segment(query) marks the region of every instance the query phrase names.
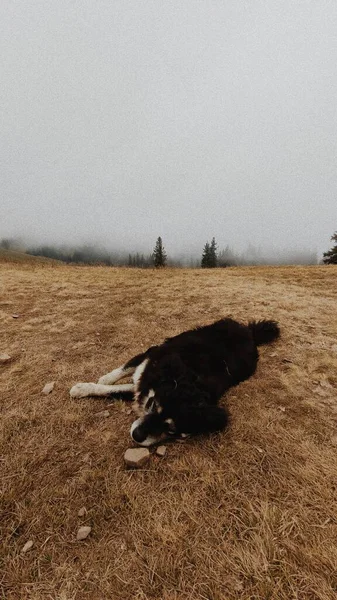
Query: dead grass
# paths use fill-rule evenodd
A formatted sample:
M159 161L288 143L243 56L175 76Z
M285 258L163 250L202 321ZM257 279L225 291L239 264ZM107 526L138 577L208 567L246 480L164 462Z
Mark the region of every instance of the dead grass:
M336 434L337 406L337 272L335 267L242 268L211 271L187 270L148 271L104 268L20 266L9 263L1 265L0 327L2 334L0 351L10 353L12 361L1 367L2 413L1 423L2 598L9 600L334 600L337 591ZM207 323L226 314L245 321L251 318L276 318L282 326L282 341L262 349L257 375L229 393L226 400L233 416L228 433L170 446L164 459L152 455L149 468L135 472L124 469L123 454L130 442L128 431L133 418L120 401L113 404L110 419L100 420L93 415L106 406L102 400L71 401L67 390L77 381L94 380L138 351L192 326ZM93 526L90 538L77 543L76 532L81 523ZM48 397L40 394L45 382L56 380L56 388ZM24 556L21 549L30 538L35 544ZM76 515L83 505L88 511L83 519Z

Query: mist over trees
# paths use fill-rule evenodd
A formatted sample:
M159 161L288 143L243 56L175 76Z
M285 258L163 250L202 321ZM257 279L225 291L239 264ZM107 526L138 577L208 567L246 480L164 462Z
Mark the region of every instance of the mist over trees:
M94 244L84 244L75 246L51 244L38 244L34 245L25 243L21 240L16 240L12 238L3 238L0 242L0 250L5 251L17 250L31 255L51 258L69 263L93 265L124 266L132 268L151 268L158 266L193 268L224 268L234 266L267 265L314 265L318 263L317 253L315 251L286 249L281 250L271 249L267 251L250 244L244 252L238 252L228 245L219 249L214 237L211 242L207 241L203 249L200 249L200 255L187 251L175 254L167 254L161 237L158 237L152 252L126 251L110 250ZM337 264L337 244L332 249L324 253L323 262L327 264ZM337 231L331 239L337 242Z

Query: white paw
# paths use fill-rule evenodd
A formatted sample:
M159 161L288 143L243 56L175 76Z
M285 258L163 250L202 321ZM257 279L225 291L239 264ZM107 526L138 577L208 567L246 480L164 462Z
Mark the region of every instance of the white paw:
M102 376L98 381L98 384L109 385L111 384L111 375L107 374L109 375Z
M70 391L70 396L73 398L81 398L89 396L93 394L95 389L96 384L92 383L78 383L72 387Z

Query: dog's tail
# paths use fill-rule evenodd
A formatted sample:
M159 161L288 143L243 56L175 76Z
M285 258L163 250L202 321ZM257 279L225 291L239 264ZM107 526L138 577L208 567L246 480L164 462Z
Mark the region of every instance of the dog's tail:
M253 336L256 345L260 345L267 344L279 338L280 334L280 329L278 324L276 321L268 320L262 320L260 321L253 321L249 322L248 327L251 329Z

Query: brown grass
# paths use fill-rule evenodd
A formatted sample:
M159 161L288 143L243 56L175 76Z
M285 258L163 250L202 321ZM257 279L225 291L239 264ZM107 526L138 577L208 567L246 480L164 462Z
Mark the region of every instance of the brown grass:
M334 600L337 592L337 521L336 514L337 320L336 316L337 274L336 267L240 268L213 271L185 270L148 271L104 268L29 266L6 263L1 266L2 294L0 306L1 351L11 354L12 361L1 367L2 411L1 426L2 556L1 583L5 600L239 600ZM169 446L165 458L152 456L148 468L140 471L125 470L122 454L130 444L128 431L133 418L121 402L115 402L109 419L98 419L94 414L105 407L103 400L70 400L68 390L77 381L92 381L148 346L195 325L207 323L226 314L245 321L251 318L275 318L281 323L282 340L262 349L257 375L229 393L226 400L233 418L228 432ZM93 530L85 542L75 541L79 525L90 524ZM56 380L56 388L48 397L40 394L45 382ZM29 539L35 544L25 555L20 550ZM82 505L88 509L83 519L76 515Z

